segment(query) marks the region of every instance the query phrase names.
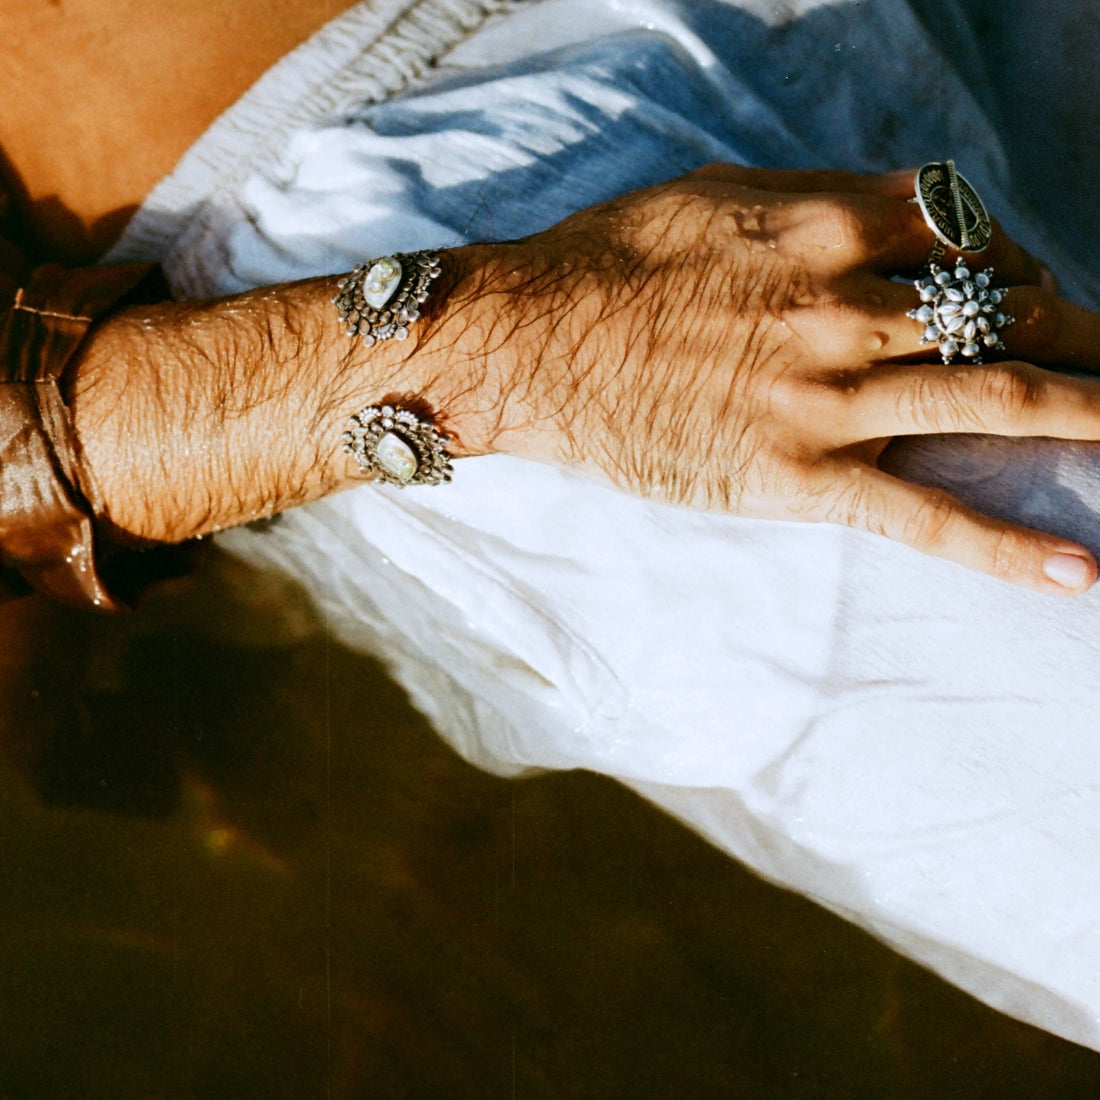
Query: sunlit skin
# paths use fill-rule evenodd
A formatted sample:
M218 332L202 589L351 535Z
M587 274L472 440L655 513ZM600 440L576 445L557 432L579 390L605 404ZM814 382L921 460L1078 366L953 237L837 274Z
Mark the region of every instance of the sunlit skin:
M416 395L434 409L458 456L502 452L577 467L627 490L684 505L755 516L846 523L1034 589L1063 594L1083 591L1097 579L1093 556L1077 544L979 515L942 493L897 481L876 466L894 436L958 431L1100 440L1100 383L1049 373L1047 363L1100 371L1100 320L1044 290L1044 270L1000 233L980 263L994 267L1018 322L1005 332L1006 361L981 367L944 366L920 347L921 326L906 317L915 293L890 277L919 269L933 240L910 198L913 170L883 177L767 172L717 166L575 215L549 231L525 240L445 252L445 272L412 339L358 354L333 317L329 279L267 289L221 302L133 308L98 326L77 363L71 393L77 433L106 505L105 521L121 539L175 540L239 523L356 483L354 466L339 450L347 415L389 394ZM0 0L0 16L17 29L0 48L3 82L23 81L18 110L0 119L0 139L24 191L29 234L46 254L80 259L105 245L121 223L112 212L131 209L218 112L282 54L340 10L340 4L233 4L234 34L227 34L222 5L175 4L170 24L93 0L31 7ZM83 89L76 102L56 106L58 84ZM42 142L42 118L51 117L58 142Z

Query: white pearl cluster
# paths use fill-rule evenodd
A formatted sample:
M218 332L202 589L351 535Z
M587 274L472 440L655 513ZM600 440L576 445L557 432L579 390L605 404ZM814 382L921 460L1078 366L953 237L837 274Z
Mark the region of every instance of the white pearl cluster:
M981 363L982 348L1004 350L998 331L1015 320L998 309L1008 290L992 287L992 267L974 276L960 259L953 274L930 263L928 274L914 283L923 304L906 315L926 326L920 340L922 344L937 343L944 363L950 363L958 353L973 363Z

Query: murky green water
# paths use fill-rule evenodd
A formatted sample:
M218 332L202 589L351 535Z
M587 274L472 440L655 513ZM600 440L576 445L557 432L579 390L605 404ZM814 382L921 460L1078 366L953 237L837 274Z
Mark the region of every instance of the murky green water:
M768 887L614 784L581 772L508 783L477 773L437 741L376 665L331 644L302 607L287 618L284 596L255 586L241 569L218 562L199 579L182 584L130 620L95 622L91 665L59 674L65 653L78 654L86 621L54 613L29 627L51 659L34 656L28 676L8 674L7 760L0 774L0 1097L844 1097L1079 1097L1100 1095L1100 1057L989 1012L805 901ZM25 650L10 629L4 661L16 666Z

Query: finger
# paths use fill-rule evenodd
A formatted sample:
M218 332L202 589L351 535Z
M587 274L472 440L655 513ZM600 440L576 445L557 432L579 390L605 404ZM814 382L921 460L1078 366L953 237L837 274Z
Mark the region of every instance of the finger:
M1014 437L1039 436L1071 440L1100 440L1100 379L1070 377L1017 361L990 365L928 364L883 364L861 375L846 375L846 442L896 435L974 433Z
M777 237L777 248L783 253L809 263L818 273L839 275L870 271L886 277L923 270L934 239L917 206L907 201L870 194L823 194L789 196L783 204L774 203L770 218ZM992 268L1000 285L1039 285L1051 276L1030 256L994 225L992 242L985 252L976 255L953 253L950 265L945 258L938 265L953 271L955 257L961 257L974 272Z
M1003 298L997 310L1011 320L997 332L1004 346L1003 351L985 352L985 358L1006 357L1100 373L1100 315L1038 287L1002 287ZM911 309L919 306L905 287L894 284L904 295L892 290L881 290L876 298L884 303L884 309L899 308L895 324L891 324L889 317L878 316L872 317L889 339L892 355L903 354L907 344L912 352L920 349L925 327L923 321L908 317L905 301L912 302ZM906 319L914 326L907 337L900 323ZM936 349L925 346L924 350L935 354Z
M696 170L690 178L785 194L812 196L850 207L858 223L848 228L847 239L858 247L832 253L832 259L852 269L866 266L883 273L915 272L925 265L936 239L914 199L916 168L875 175L829 170L768 170L718 163ZM951 251L939 262L944 267L963 257L977 270L993 265L1003 285L1043 285L1056 290L1056 281L1048 270L1008 236L994 220L990 246L980 254ZM826 209L817 211L825 235L832 233L834 220Z
M972 509L945 492L908 483L871 467L857 465L847 470L832 494L823 494L821 519L844 524L892 538L926 554L952 561L1017 585L1052 594L1073 595L1087 590L1097 579L1097 562L1084 547L1050 534L997 520Z
M905 169L884 174L867 174L828 169L791 170L752 168L730 163L715 162L692 172L690 178L715 181L779 193L806 194L829 193L874 194L886 197L907 198L914 194L915 170Z
M1031 361L1100 372L1100 315L1061 298L1047 290L1037 287L1012 287L1004 303L1004 309L1014 317L1014 324L1000 332L1008 354Z
M905 198L872 197L863 197L862 201L867 207L869 252L865 266L884 274L918 271L925 268L937 237L926 223L918 205ZM974 272L992 267L1001 285L1052 285L1053 277L1045 267L1005 233L994 220L990 245L982 253L966 253L951 249L938 262L939 267L951 270L961 258Z
M915 270L925 266L937 239L915 200L917 169L904 169L873 178L875 185L864 192L885 200L904 201L908 209L904 211L897 235L884 241L884 249L879 257L877 269L881 271ZM948 248L937 265L947 269L961 259L975 270L994 266L1005 285L1037 285L1056 291L1057 284L1052 273L1006 234L995 219L992 223L992 235L989 246L981 253L964 252Z
M908 314L925 306L912 284L898 283L862 273L842 283L835 297L818 299L807 310L816 324L813 346L821 352L820 362L839 368L861 363L913 357L938 358L938 343L923 340L929 323ZM1004 349L982 348L984 360L1013 359L1100 372L1100 315L1036 287L1000 287L1004 296L997 310L1011 320L996 331Z

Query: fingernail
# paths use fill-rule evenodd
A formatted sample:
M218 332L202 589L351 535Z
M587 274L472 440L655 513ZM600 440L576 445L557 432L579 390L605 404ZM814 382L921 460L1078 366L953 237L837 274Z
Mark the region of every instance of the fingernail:
M1045 562L1043 570L1048 579L1068 589L1080 589L1089 582L1092 572L1092 567L1090 562L1078 555L1063 553L1056 553Z
M1058 281L1053 272L1048 268L1044 266L1040 272L1040 282L1043 289L1052 293L1057 294L1059 289Z

